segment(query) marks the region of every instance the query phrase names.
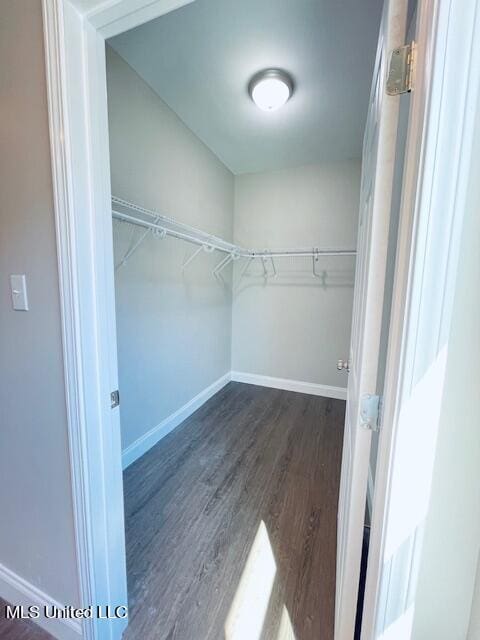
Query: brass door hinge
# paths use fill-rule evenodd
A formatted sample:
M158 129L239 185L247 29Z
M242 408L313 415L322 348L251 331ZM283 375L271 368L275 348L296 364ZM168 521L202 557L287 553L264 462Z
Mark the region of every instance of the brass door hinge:
M410 44L394 49L391 54L387 79L386 86L386 91L388 95L398 95L412 91L413 85L413 77L415 65L415 41Z

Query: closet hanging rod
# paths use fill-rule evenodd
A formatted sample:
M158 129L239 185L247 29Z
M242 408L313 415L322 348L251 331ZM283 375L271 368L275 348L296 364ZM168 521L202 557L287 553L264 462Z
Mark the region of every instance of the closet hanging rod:
M167 228L160 224L143 220L115 210L112 210L112 214L114 218L155 231L164 232L164 234L198 245L206 247L229 254L238 252L240 256L242 254L235 245L225 246L209 239L205 238L199 238L184 232Z
M163 236L168 235L206 248L210 250L216 250L240 258L263 259L290 257L307 257L314 258L322 256L355 256L357 252L353 249L336 249L330 248L320 249L316 247L298 249L275 249L249 250L224 240L187 224L177 221L172 218L144 208L116 197L112 197L112 216L117 219L152 230L154 232L160 232ZM139 213L149 218L149 220L117 210L118 207Z
M260 258L264 258L268 259L272 258L293 257L339 256L356 256L356 250L344 249L320 249L314 248L312 249L303 249L295 250L295 249L251 251L244 257Z
M141 226L146 226L144 223L149 222L130 213L133 211L147 217L153 221L148 226L154 226L158 230L165 230L167 234L172 236L199 244L206 245L225 252L230 252L247 251L234 244L214 235L165 215L145 208L112 195L112 204L116 210L112 214L119 219L123 219L134 224L138 221ZM127 214L121 211L118 211L118 207L129 210ZM129 216L131 220L126 220L125 216Z

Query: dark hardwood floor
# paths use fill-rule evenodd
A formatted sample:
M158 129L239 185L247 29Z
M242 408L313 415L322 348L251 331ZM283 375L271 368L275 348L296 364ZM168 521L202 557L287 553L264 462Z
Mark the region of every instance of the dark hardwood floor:
M237 383L231 383L124 473L130 623L124 638L131 640L327 640L333 639L336 544L336 522L345 402Z
M6 619L5 614L5 608L8 603L0 598L0 638L3 640L54 640L53 636L45 631L34 622L30 620L14 620Z

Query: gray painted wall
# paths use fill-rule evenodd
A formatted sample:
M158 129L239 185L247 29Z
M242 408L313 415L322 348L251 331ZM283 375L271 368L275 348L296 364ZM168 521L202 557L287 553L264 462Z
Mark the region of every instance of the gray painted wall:
M325 287L312 277L312 259L284 259L277 261L278 277L265 283L262 266L257 262L234 288L233 315L232 370L342 387L347 386L347 374L336 370L337 358L347 358L349 353L355 261L353 257L329 257L320 259L316 266L319 272L326 271ZM360 183L360 161L347 161L272 172L237 176L235 183L235 242L258 248L300 247L355 247ZM243 266L237 265L237 276Z
M222 256L201 254L183 276L181 270L182 261L196 248L175 239L158 240L150 236L128 263L116 271L116 299L122 439L124 449L223 375L230 371L231 335L231 288L219 285L210 272ZM111 48L107 47L107 71L112 187L113 194L167 214L227 239L232 239L233 228L234 177L216 157L179 119L144 82ZM129 247L133 236L131 225L114 222L115 259L118 263ZM227 280L230 272L224 271Z
M78 595L63 372L57 269L48 130L41 7L40 0L3 0L0 11L0 56L2 68L0 83L1 120L0 135L0 277L0 405L1 409L0 444L0 563L62 603L78 605ZM26 273L30 312L12 311L9 285L10 273Z

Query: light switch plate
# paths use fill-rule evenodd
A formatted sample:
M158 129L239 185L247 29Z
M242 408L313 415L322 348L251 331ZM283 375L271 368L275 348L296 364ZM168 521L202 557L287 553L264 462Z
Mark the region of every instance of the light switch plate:
M26 277L24 273L20 275L11 275L10 278L11 291L13 307L14 310L25 311L29 311L28 302L26 282Z

